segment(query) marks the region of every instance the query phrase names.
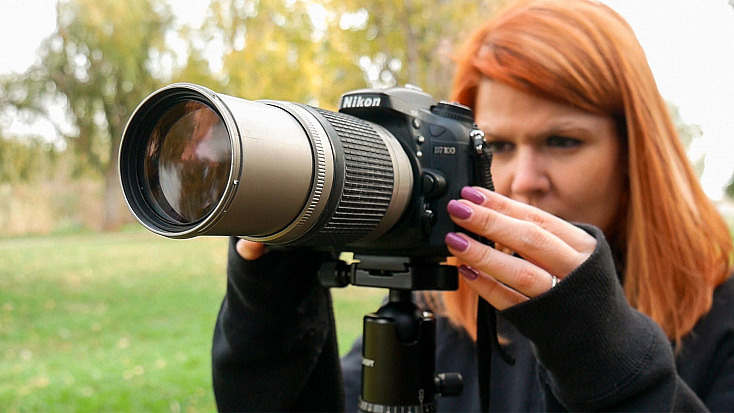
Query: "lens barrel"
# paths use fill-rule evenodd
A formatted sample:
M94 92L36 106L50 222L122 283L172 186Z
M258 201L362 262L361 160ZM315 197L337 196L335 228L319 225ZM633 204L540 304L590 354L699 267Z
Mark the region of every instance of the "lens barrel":
M338 245L379 238L397 223L408 205L414 179L410 160L397 139L381 126L349 115L285 101L251 101L217 93L198 85L179 83L164 87L147 97L134 112L123 134L119 159L121 185L127 203L134 216L152 232L171 238L187 238L203 235L232 235L271 244Z

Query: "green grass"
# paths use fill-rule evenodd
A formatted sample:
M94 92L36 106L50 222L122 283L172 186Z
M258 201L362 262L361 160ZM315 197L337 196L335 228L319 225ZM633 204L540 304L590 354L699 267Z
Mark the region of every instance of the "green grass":
M226 240L222 238L201 238L184 241L164 239L140 230L127 230L116 234L62 234L53 236L0 239L0 406L2 411L181 411L194 412L215 410L210 377L210 345L213 326L225 285ZM351 287L333 291L341 351L345 352L361 330L361 315L377 308L385 293L381 290Z

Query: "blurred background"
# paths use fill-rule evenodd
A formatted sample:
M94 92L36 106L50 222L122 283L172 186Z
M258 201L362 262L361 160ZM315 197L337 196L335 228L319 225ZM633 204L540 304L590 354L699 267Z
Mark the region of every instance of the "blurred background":
M214 90L252 100L267 98L302 102L335 110L340 94L356 88L415 84L442 100L447 97L452 75L452 53L470 29L500 8L506 0L375 0L368 2L349 0L222 0L203 1L125 0L4 0L0 24L0 312L0 406L7 411L76 411L101 410L214 411L209 372L209 348L212 328L224 288L226 240L216 238L173 241L152 236L134 223L122 200L116 169L118 146L124 125L137 104L155 89L175 81L197 82ZM731 223L734 218L734 2L725 0L644 1L606 0L635 28L705 189ZM352 287L335 292L341 350L346 351L352 339L361 332L361 315L377 308L383 292Z

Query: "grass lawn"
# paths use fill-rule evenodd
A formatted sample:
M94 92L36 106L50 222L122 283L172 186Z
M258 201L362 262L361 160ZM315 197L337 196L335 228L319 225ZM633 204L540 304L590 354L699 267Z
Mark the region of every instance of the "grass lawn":
M210 377L210 345L213 326L225 285L226 240L222 238L200 238L186 241L165 239L136 228L113 234L78 234L0 239L0 400L3 411L182 411L191 412L215 410ZM346 351L354 338L361 333L361 316L378 308L385 291L356 287L333 290L341 351Z

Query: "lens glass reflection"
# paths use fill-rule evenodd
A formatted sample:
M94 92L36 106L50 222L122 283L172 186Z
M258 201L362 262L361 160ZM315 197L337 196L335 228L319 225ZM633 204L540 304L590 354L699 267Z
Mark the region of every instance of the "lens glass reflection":
M144 169L148 198L152 205L161 216L177 223L186 224L201 220L214 209L221 199L229 179L232 152L228 133L219 115L204 103L192 100L186 100L173 106L162 115L152 130L146 149Z

